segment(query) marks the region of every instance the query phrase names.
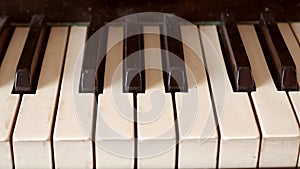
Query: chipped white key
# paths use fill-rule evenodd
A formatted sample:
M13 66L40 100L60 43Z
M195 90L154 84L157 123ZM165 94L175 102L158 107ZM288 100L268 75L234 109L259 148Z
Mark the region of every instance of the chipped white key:
M251 93L251 95L256 111L262 134L262 139L260 153L259 167L293 167L296 165L299 145L299 128L293 111L287 96L285 92L277 91L269 71L253 25L240 25L239 28L243 42L251 64L253 75L256 85L256 91Z
M17 94L10 94L13 88L14 80L14 75L19 58L23 49L24 44L29 30L28 28L18 28L18 26L15 30L9 45L0 69L0 78L0 107L1 111L0 116L0 168L3 169L13 168L12 157L12 152L10 143L10 139L12 131L14 124L14 120L17 115L17 111L19 106L19 100L20 96Z
M176 136L171 93L165 93L162 68L159 32L159 27L144 26L145 70L145 93L141 93L137 95L137 119L138 153L137 151L138 159L138 168L175 168Z
M259 145L259 133L249 98L247 94L242 92L238 93L233 91L228 77L226 71L226 69L219 43L217 31L215 26L200 26L201 36L204 53L207 65L207 69L211 84L213 97L215 103L221 138L220 142L219 159L219 168L225 168L256 167L258 157Z
M57 97L61 73L68 33L68 27L52 27L51 31L46 49L36 94L28 94L24 95L20 107L13 136L13 140L14 160L16 168L52 168L52 154L51 147L52 123L54 118L56 105L56 99Z
M96 168L134 168L134 120L133 93L123 93L122 86L122 81L123 41L123 26L110 26L109 28L107 49L105 73L103 94L100 94L98 98L98 108L96 126L96 133L95 137L96 145Z
M92 136L95 95L91 93L78 93L79 87L80 72L82 63L82 51L85 41L86 27L71 26L68 44L63 75L62 79L60 95L53 137L55 168L93 168L93 159Z
M188 84L188 93L183 93L177 92L175 95L176 103L179 134L179 142L178 165L179 168L215 168L217 163L218 134L213 112L209 90L202 53L200 42L200 38L197 27L193 25L186 26L181 26L181 36L184 44L183 47L185 64Z
M300 48L298 43L299 42L300 40L300 24L298 23L292 23L290 28L290 25L286 23L279 23L278 25L282 35L289 50L294 61L296 65L297 71L297 76L298 84L300 84ZM298 91L291 91L287 93L289 94L289 96L294 108L296 115L298 119L298 123L299 125L300 117L300 92ZM300 168L299 156L298 154L298 168L299 166ZM296 36L296 38L293 33L293 32L293 30ZM298 40L299 41L297 43L297 38ZM300 152L297 153L299 154ZM291 28L292 26L292 30Z

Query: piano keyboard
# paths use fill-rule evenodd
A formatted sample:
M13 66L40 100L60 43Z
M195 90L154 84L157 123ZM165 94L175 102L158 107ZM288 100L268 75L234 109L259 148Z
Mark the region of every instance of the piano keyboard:
M101 33L96 46L83 50L86 41L97 28L82 26L50 26L49 32L45 27L42 16L34 16L30 27L22 26L10 26L7 18L0 19L0 55L1 61L0 78L0 168L180 168L211 168L300 167L299 156L299 146L300 94L299 90L300 78L300 23L273 23L262 16L260 24L235 24L225 18L224 25L177 25L182 43L170 38L160 36L161 31L167 31L156 25L145 25L139 30L142 34L124 40L124 35L136 28L124 25L111 25ZM86 57L95 57L105 53L105 59L98 70L94 69L99 61L87 62ZM180 55L180 60L175 61L171 54ZM87 80L93 79L97 75L95 83Z

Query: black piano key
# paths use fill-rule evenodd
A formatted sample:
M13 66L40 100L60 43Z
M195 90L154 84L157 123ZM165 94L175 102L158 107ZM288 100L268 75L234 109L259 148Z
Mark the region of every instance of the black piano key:
M96 76L96 93L103 93L104 77L105 70L106 56L107 49L108 31L108 26L103 26L105 27L102 27L99 33L100 33L100 40L99 46L100 44L100 50L99 48L100 53L97 59Z
M14 84L14 93L34 93L37 85L39 75L42 62L44 56L44 52L48 37L49 33L49 29L45 23L45 15L34 15L32 18L30 28L24 47L19 61L17 67Z
M255 86L254 81L252 74L250 63L247 56L237 25L232 17L228 14L222 14L222 24L218 27L220 38L220 42L222 47L224 59L227 66L228 75L229 75L234 91L243 92L250 92L255 90Z
M186 75L184 61L183 50L183 46L181 40L180 26L175 20L170 17L166 16L168 17L165 17L165 24L162 25L162 29L165 33L165 35L161 35L161 46L164 51L162 54L163 56L162 63L163 61L164 77L167 92L187 92L188 88Z
M99 77L100 79L101 75L97 76L97 74L100 74L104 71L98 71L98 68L102 70L99 65L101 64L103 68L103 66L102 62L104 62L103 58L104 58L106 50L106 44L107 34L106 27L100 29L104 24L100 17L101 16L95 15L91 17L90 24L87 31L86 41L87 41L86 45L85 45L83 62L81 72L80 86L79 91L85 93L99 93L101 87Z
M5 54L10 40L12 36L13 31L13 27L10 25L10 21L8 17L2 17L4 18L0 18L0 65L1 65Z
M256 28L261 45L267 62L274 82L278 90L283 90L287 91L294 90L298 90L298 86L296 72L296 68L295 64L287 47L274 18L270 15L264 14L260 14L260 21Z
M126 36L126 38L124 38L124 48L123 55L124 53L123 59L124 57L123 68L123 88L124 92L140 93L144 91L144 86L143 81L144 83L143 68L143 53L141 50L143 47L143 37L141 34L141 27L139 26L138 19L135 17L129 17L125 19L125 32L124 36Z

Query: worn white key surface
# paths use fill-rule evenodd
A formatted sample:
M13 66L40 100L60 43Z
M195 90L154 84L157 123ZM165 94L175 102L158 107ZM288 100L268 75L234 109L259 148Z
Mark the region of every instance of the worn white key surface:
M217 161L218 135L212 107L208 84L206 75L199 35L197 26L191 25L187 26L181 26L181 35L183 43L184 58L185 62L188 85L188 93L177 92L175 96L176 102L177 114L179 133L179 141L178 168L215 168Z
M219 43L217 31L215 26L200 26L201 36L204 53L207 65L207 69L211 83L212 91L216 108L221 137L219 155L219 167L223 168L248 167L256 167L258 158L259 140L259 133L249 98L248 97L247 93L241 92L233 92L229 79L227 75L225 65Z
M123 26L110 26L108 36L106 62L103 94L100 94L98 98L98 108L96 126L96 168L134 168L134 121L133 93L123 93L122 86L122 77L123 71L122 67L123 53Z
M68 32L68 27L52 27L50 33L41 70L39 81L37 88L36 94L28 94L24 95L20 107L13 136L13 140L14 160L16 168L52 168L51 136L52 124L54 118L57 95L64 56Z
M0 69L0 103L0 107L1 111L0 116L0 168L7 169L13 167L12 160L12 153L10 145L10 137L14 124L13 122L15 117L17 116L17 111L19 104L19 94L11 94L13 87L14 81L14 77L19 58L23 49L29 29L27 28L21 28L16 27L14 33L12 37Z
M297 71L297 76L298 84L300 84L300 50L299 43L297 42L300 42L300 24L298 23L293 23L290 25L286 23L279 23L278 25L282 35L289 50L296 65ZM300 92L298 91L290 91L288 93L292 102L296 115L298 119L298 123L299 125L300 117ZM299 153L298 151L298 167L300 167L299 156L300 151ZM294 37L293 30L295 34L295 36Z
M53 137L55 168L93 168L92 136L92 132L95 96L90 93L78 93L79 87L80 72L82 63L82 50L84 46L86 33L86 27L71 26L68 44L64 69L62 80L60 95L56 119Z
M251 93L261 130L262 134L262 140L260 154L259 167L293 167L296 165L299 145L299 128L293 111L285 92L277 91L277 90L274 84L268 68L253 25L240 25L239 28L252 69L253 74L256 85L256 91Z
M176 139L174 119L171 94L165 92L163 81L160 44L159 31L159 27L145 26L143 30L144 30L145 66L145 79L146 83L145 88L145 93L141 93L137 95L137 108L138 152L138 168L175 168L175 151Z

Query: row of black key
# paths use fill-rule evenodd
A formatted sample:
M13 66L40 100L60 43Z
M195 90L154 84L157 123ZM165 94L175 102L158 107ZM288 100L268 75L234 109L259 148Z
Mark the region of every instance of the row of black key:
M287 47L281 34L276 22L272 16L267 14L261 14L260 21L258 25L256 25L256 29L264 54L266 60L268 65L275 84L278 90L291 91L298 90L298 86L296 72L296 68L295 64ZM255 90L255 84L252 76L250 64L244 47L236 24L232 16L228 14L222 15L223 23L219 27L219 33L221 41L221 45L224 54L224 58L228 72L234 91L243 91L250 92Z
M123 21L124 23L124 33L123 60L124 58L123 67L124 76L123 81L123 91L125 92L140 93L145 91L145 80L143 68L144 68L143 55L143 41L142 28L137 17L130 16L130 18L125 17ZM167 92L178 91L187 92L187 83L183 55L183 49L180 37L180 27L170 18L167 17L163 19L165 24L161 24L161 29L165 35L161 35L161 42L164 56L163 61L165 85ZM104 77L94 73L97 69L102 71L97 72L104 72L105 58L102 58L103 55L99 56L99 43L89 44L89 42L86 44L92 47L85 47L84 57L84 61L82 66L80 88L80 92L93 92L100 93L103 91L99 86L103 86L103 81ZM101 60L102 61L95 66L96 60ZM107 50L105 48L101 48L102 52ZM96 81L96 87L99 90L95 90L95 79ZM97 42L97 40L88 40L92 42ZM107 36L107 27L106 29L106 38ZM98 36L92 36L94 37L98 38ZM94 52L88 50L94 50ZM88 54L90 52L93 54Z
M260 41L262 47L275 84L279 90L298 90L298 86L296 76L296 66L287 48L275 21L270 15L261 15L259 24L256 28ZM37 85L39 73L49 32L49 28L45 23L45 17L42 15L36 15L32 17L29 33L17 67L14 86L14 93L34 93ZM226 14L222 16L222 24L218 26L222 49L224 54L224 58L228 72L234 91L243 91L250 92L255 90L255 84L252 76L250 64L235 22L232 16ZM105 24L101 20L100 16L92 16L90 24L87 33L87 44L84 51L84 58L81 73L80 87L79 92L102 93L105 66L106 44L108 31L107 27L101 27ZM180 25L170 18L165 16L161 29L164 35L161 35L162 56L164 76L166 92L187 92L187 84L184 61L180 30ZM123 88L124 92L128 92L139 93L144 92L145 82L143 69L144 65L143 58L143 39L142 28L137 18L124 19L124 24L125 33L124 37ZM8 17L0 18L0 61L2 61L9 41L12 34L13 27L11 26Z
M298 90L298 86L296 76L296 67L279 30L277 24L271 16L267 15L262 15L260 19L260 23L257 27L257 30L264 53L273 78L278 90L283 90L287 91L294 90ZM222 14L221 18L222 24L218 26L221 46L224 54L224 58L228 72L232 85L234 91L241 92L250 92L255 90L255 83L252 74L250 63L241 38L238 29L237 25L233 17L228 14ZM180 30L180 25L174 21L171 17L165 17L161 26L162 35L161 36L162 59L165 87L166 92L187 92L187 84L182 44ZM125 38L124 36L124 61L123 70L124 74L123 83L123 88L124 92L130 92L137 93L144 92L143 53L141 51L143 48L143 37L141 34L141 26L138 21L138 18L124 19Z
M256 27L256 28L264 54L268 64L271 74L276 86L277 86L278 90L298 90L298 86L296 72L296 67L291 55L286 45L278 27L276 22L272 16L268 15L261 14L259 26Z

